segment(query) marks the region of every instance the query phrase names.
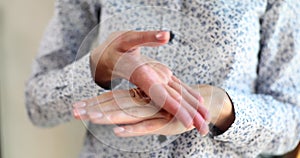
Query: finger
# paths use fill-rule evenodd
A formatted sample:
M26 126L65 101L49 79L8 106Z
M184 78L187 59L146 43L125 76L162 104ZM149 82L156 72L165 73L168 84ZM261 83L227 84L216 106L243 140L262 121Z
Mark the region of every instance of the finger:
M184 101L183 100L183 105L187 110L188 108L189 113L193 116L193 122L194 122L193 124L198 131L199 131L202 136L203 134L203 136L207 134L209 130L208 125L205 120L196 110L191 107Z
M170 83L169 81L169 86L173 88L177 93L181 94L181 95L186 102L197 110L202 116L206 121L209 121L210 117L208 110L204 107L203 103L200 103L191 93L187 91L187 89L183 87L182 82L178 83L178 82L171 81Z
M73 112L73 116L75 119L82 120L87 120L89 118L85 109L83 108L75 108L74 110L73 108L72 114Z
M121 90L117 90L115 91L107 92L100 95L96 97L81 101L74 103L73 106L74 108L72 112L75 119L80 119L85 120L89 118L87 115L87 107L96 106L94 105L99 105L102 103L107 102L111 100L115 97L121 98L122 97L130 96L130 93L127 91Z
M76 101L73 105L74 109L82 109L87 107L88 106L93 106L98 105L105 102L109 101L115 98L119 98L126 97L130 96L130 92L129 91L121 90L114 90L116 91L112 91L104 93L100 95L99 96L84 100L77 102ZM85 113L83 112L78 112L81 113Z
M183 123L186 128L190 128L193 124L193 117L185 108L181 107L180 103L178 103L175 99L170 96L168 96L166 100L166 102L163 106L164 109L174 115L177 119Z
M182 95L178 93L178 92L171 88L167 88L167 89L170 94L175 100L181 104L181 108L180 111L183 111L181 110L186 109L191 117L193 118L193 124L199 132L203 135L205 135L208 131L208 127L206 127L205 121L203 117L202 117L200 113L198 113L197 109L196 109L189 104L188 104L186 100L182 98Z
M130 92L127 90L116 90L108 92L107 92L100 95L99 96L88 99L87 99L81 102L84 102L85 106L83 107L88 106L92 106L99 105L99 104L107 102L116 98L130 97ZM76 105L75 106L76 108Z
M163 64L156 61L157 62L153 62L149 64L154 69L161 79L161 82L167 84L167 82L171 80L172 75L172 71L165 65L163 65Z
M140 122L148 119L163 118L165 117L166 113L167 112L157 112L157 109L154 107L146 106L148 107L137 107L124 110L112 111L102 112L104 113L98 112L94 112L88 113L89 118L91 121L92 122L96 124L130 124Z
M131 96L130 91L124 90L114 90L116 91L112 91L104 93L96 97L95 97L81 101L77 102L73 104L74 109L79 109L77 110L78 112L76 113L83 114L84 114L84 109L88 109L88 107L91 107L100 105L105 103L108 104L107 102L109 102L115 99L116 98L130 97Z
M150 102L150 100L149 99L145 100L138 97L137 96L133 97L129 96L131 97L113 98L115 99L111 100L92 106L87 106L86 108L87 112L102 112L120 110L124 110L130 108L144 106L154 106L149 104Z
M168 112L175 116L180 121L188 128L191 126L192 126L192 118L189 114L186 109L182 108L181 107L181 106L169 93L166 89L165 85L157 84L155 84L150 87L148 96L149 96L156 105L163 108L164 109Z
M169 120L163 119L152 119L150 120L146 120L142 122L137 123L132 125L119 126L114 128L114 132L117 136L122 137L127 137L140 136L152 134L156 134L161 133L160 130L168 124Z
M116 41L112 43L112 46L118 50L120 52L126 52L134 49L138 47L139 46L160 46L165 44L168 43L170 37L170 33L165 31L130 31L123 33L114 40Z
M135 89L130 89L129 91L125 90L111 91L113 92L104 93L100 96L85 100L83 103L86 105L82 106L73 106L75 107L73 111L74 117L77 119L88 119L87 114L85 113L92 112L101 112L125 109L140 106L155 106L149 104L151 100L148 96L139 89L137 88L133 88ZM79 103L74 103L77 104ZM159 110L158 108L157 111Z
M174 76L172 76L172 80L180 84L192 95L199 100L199 101L202 105L204 102L204 100L200 93L193 89L189 86L182 82L177 78Z

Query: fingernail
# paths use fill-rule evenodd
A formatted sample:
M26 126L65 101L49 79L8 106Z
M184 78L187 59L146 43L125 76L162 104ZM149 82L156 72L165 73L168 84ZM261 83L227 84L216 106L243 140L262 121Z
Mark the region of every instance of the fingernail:
M125 131L125 128L121 127L118 127L114 128L114 130L115 133L120 133Z
M78 117L82 115L86 114L86 110L84 109L74 109L73 112L74 116L77 117Z
M104 115L102 113L98 112L92 112L94 113L89 113L89 117L94 119L96 118L100 118Z
M73 107L77 108L81 108L86 106L86 103L84 102L77 102L73 104Z
M156 39L159 40L165 40L164 32L160 32L156 34Z

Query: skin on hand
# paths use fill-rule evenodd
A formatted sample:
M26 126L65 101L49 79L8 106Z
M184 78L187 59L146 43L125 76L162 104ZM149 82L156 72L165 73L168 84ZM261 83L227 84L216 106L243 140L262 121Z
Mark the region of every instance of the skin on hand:
M218 87L209 85L196 85L191 87L194 89L198 89L196 90L201 94L204 99L204 107L208 110L211 115L211 120L210 122L215 125L218 129L224 132L225 131L231 126L235 119L234 111L233 106L229 97L226 92L222 89Z
M131 74L133 70L132 69L144 63L142 60L142 57L139 51L139 47L145 46L154 47L161 46L167 43L169 39L169 33L160 31L147 31L143 32L131 31L123 32L121 31L112 33L105 42L96 48L91 54L90 58L92 73L96 82L100 85L105 87L112 79L117 78L125 78L129 80L129 74ZM118 72L114 72L115 74L114 76L113 73L117 63L122 64L117 68L122 69Z
M111 35L106 42L105 42L92 52L91 57L91 69L96 82L103 87L107 87L113 78L125 78L145 92L158 107L162 108L174 116L185 125L184 126L188 128L194 125L200 133L208 133L208 125L204 122L209 121L209 116L208 112L205 108L201 108L203 103L203 99L199 93L188 91L185 87L181 86L181 82L174 76L168 67L160 63L140 54L140 46L148 46L152 47L161 46L167 43L170 37L169 32L155 31L146 31L142 32L132 31L127 32L116 32Z
M115 135L122 137L126 137L146 135L153 134L170 135L174 135L179 134L195 128L193 126L187 128L177 119L172 115L164 110L159 108L153 104L148 96L138 89L132 89L128 91L126 90L118 90L111 92L105 93L101 95L96 98L92 98L80 103L74 104L74 108L73 112L76 119L90 120L92 123L99 124L127 124L125 125L114 128ZM84 113L81 111L85 111Z
M98 124L128 124L126 125L117 127L113 130L117 136L125 137L147 135L151 134L172 135L179 134L194 129L194 126L187 128L176 118L172 115L164 110L154 106L149 97L144 92L139 89L132 89L128 91L124 90L118 90L111 92L105 93L95 98L92 98L80 104L74 104L74 116L78 119L86 119ZM226 131L234 121L234 116L232 106L228 97L223 89L207 85L198 85L192 87L202 94L206 100L203 108L207 108L211 114L211 122L216 126L223 131ZM201 133L202 135L206 135L208 133ZM80 113L83 109L85 113ZM230 104L226 103L228 100ZM191 88L187 89L191 91Z

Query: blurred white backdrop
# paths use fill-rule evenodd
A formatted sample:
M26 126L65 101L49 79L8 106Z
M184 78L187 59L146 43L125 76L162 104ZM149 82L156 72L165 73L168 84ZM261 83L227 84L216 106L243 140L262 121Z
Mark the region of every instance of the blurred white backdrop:
M77 157L81 147L85 130L82 122L73 122L58 126L59 127L41 129L32 125L27 116L24 101L24 84L31 70L31 63L37 51L44 30L53 14L54 0L40 1L42 0L1 0L0 3L0 30L0 54L1 52L0 62L1 90L0 94L1 108L1 146L2 158L66 158Z

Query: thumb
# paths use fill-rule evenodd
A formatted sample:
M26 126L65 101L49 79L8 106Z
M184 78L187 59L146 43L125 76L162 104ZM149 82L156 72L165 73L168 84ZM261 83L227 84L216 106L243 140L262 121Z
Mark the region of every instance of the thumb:
M168 43L168 42L170 38L170 33L166 31L127 31L129 32L125 32L119 35L112 44L118 51L122 52L126 52L130 50L135 49L138 47L143 46L150 46L152 47L164 45L164 44Z

